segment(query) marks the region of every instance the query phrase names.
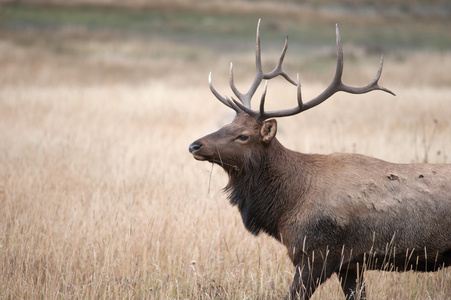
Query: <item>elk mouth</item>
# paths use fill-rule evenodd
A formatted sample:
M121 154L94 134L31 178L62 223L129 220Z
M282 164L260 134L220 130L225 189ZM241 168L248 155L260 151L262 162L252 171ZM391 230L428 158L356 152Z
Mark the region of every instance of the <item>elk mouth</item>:
M199 154L193 153L192 154L193 156L196 160L201 161L211 161L213 160L211 156L204 156Z
M198 150L190 151L194 158L195 159L199 161L207 161L212 162L214 161L213 156L212 154L208 155L204 155L199 152L201 152L200 149Z

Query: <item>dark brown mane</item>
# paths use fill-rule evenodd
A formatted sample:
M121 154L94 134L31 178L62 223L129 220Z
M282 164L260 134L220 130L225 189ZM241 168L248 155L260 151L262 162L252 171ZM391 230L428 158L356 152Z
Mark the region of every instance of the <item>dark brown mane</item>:
M251 232L256 235L262 230L277 239L280 239L278 225L286 212L284 206L289 199L293 198L291 188L294 186L289 186L285 188L287 180L297 180L290 175L296 171L291 168L279 168L286 165L288 161L295 159L291 153L286 149L275 139L261 151L255 151L252 156L246 157L243 172L231 173L229 177L229 183L225 189L231 204L237 206L241 214L245 227ZM275 152L280 154L276 156L268 156L268 153L273 153ZM271 150L267 149L269 146Z

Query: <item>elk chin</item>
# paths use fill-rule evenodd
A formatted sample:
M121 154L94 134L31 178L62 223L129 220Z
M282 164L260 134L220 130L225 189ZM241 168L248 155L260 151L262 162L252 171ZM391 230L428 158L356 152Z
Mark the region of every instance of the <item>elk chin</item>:
M199 161L204 161L208 160L209 162L210 158L205 156L204 156L194 153L193 154L193 158Z

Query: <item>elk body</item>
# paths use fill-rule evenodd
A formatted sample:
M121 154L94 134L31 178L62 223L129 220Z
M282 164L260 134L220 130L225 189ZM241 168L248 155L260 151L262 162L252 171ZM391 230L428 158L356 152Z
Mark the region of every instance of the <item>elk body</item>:
M393 93L377 84L382 70L382 59L377 75L371 83L363 87L351 87L342 83L343 57L339 33L337 27L337 69L333 80L323 93L306 103L302 101L299 77L296 84L281 68L287 47L286 41L278 64L272 72L266 74L262 70L260 55L260 37L258 25L256 55L257 75L248 93L240 93L234 85L232 67L230 77L230 85L239 101L221 96L209 82L211 90L218 99L237 113L232 123L192 143L188 148L195 159L218 164L228 173L229 181L225 188L231 204L238 207L245 227L255 235L262 231L270 235L285 245L296 270L287 298L308 299L319 285L336 272L339 278L346 298L365 297L365 286L359 286L359 278L365 270L374 269L390 271L434 271L451 265L451 165L425 164L396 164L361 155L336 153L327 155L297 153L286 148L276 139L277 123L273 118L294 115L319 104L338 91L359 94L377 90ZM262 97L259 110L252 110L250 106L251 98L263 79L270 79L280 75L298 87L298 104L295 108L268 112L264 110L266 87Z

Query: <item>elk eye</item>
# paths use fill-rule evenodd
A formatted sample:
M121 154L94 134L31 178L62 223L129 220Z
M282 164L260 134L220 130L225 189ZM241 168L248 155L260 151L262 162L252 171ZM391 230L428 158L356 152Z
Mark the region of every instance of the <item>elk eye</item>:
M246 141L249 137L246 135L242 135L244 134L237 136L236 140L237 139L242 141Z

